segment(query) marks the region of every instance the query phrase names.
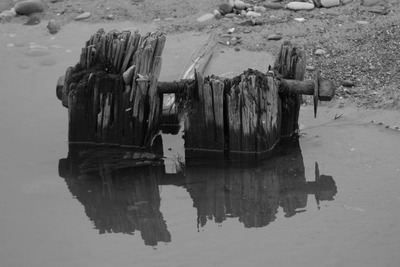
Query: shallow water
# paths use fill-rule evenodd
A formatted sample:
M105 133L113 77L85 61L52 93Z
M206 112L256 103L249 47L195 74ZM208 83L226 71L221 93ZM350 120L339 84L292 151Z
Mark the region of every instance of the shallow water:
M184 167L180 164L184 158L182 139L178 136L165 135L161 145L165 158L150 165L138 167L144 160L138 160L131 152L111 149L89 154L90 148L69 147L67 141L67 111L55 96L55 84L60 75L77 62L80 50L86 39L100 27L107 29L135 27L127 23L123 24L90 25L83 23L66 25L57 35L49 35L43 23L33 26L4 24L0 25L0 146L0 266L282 266L397 266L400 259L400 215L398 208L400 201L400 132L369 122L373 120L393 125L399 122L399 112L365 111L349 109L334 110L321 108L317 119L313 119L312 107L304 107L301 111L302 137L281 152L279 156L258 166L239 166L220 163L202 163L187 161ZM190 33L169 37L163 56L162 80L177 79L196 45L206 38ZM250 60L249 66L239 62L244 69L252 66L264 71L268 64L255 60L259 55L241 51L228 50L215 56L210 70L219 75L237 71L234 58L242 53ZM141 32L153 29L138 24ZM233 60L228 64L220 66L226 60ZM125 161L115 161L123 156Z

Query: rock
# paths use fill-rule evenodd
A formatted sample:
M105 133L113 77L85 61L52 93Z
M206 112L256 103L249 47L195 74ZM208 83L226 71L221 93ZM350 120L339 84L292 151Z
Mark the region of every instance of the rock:
M304 22L305 20L305 18L296 18L293 20L300 22Z
M267 36L267 40L278 40L282 39L282 35L280 34L271 34Z
M370 12L382 15L386 15L390 12L390 8L388 8L384 6L371 6L367 7L364 7L364 10Z
M282 4L270 2L266 2L268 3L263 3L263 6L268 9L282 9L285 7Z
M261 13L266 11L266 8L263 6L254 6L254 12L256 12Z
M322 49L318 49L315 51L315 55L321 56L327 53L326 52L326 51Z
M326 8L333 7L341 5L341 0L320 0L322 6Z
M216 19L219 19L223 16L222 15L219 10L215 10L214 9L213 14Z
M285 4L285 8L292 10L312 10L314 8L314 4L313 3L301 2L291 2L286 5Z
M245 3L242 1L238 0L234 2L234 7L238 10L242 10L246 9L246 3Z
M244 32L243 33L247 34L251 33L251 31L247 29L246 29L242 31Z
M354 86L354 82L350 80L344 80L342 83L343 86L346 87L353 87Z
M57 21L53 19L54 20L50 20L47 26L48 29L51 34L56 34L61 28L61 24Z
M321 8L322 7L321 2L321 0L312 0L315 6L316 7Z
M353 1L354 0L342 0L342 5L348 4L349 3Z
M85 12L79 15L75 18L76 21L83 20L88 18L92 15L91 14L90 12Z
M112 14L110 14L106 16L106 19L110 20L114 20L114 15Z
M214 14L206 13L208 14L205 14L198 18L197 19L198 22L204 22L210 20L214 18Z
M57 82L56 89L56 94L57 98L61 100L62 98L62 91L65 81L65 75L61 75L63 76L60 76Z
M310 66L310 65L306 67L306 70L310 71L314 71L315 69L315 67L314 66Z
M32 0L28 1L24 1L16 3L14 7L15 8L15 12L20 15L30 15L34 13L41 12L43 12L45 7L43 2L39 0Z
M131 66L124 72L122 76L125 84L127 85L131 85L133 80L133 77L135 69L135 67L137 66L133 65Z
M361 5L366 6L373 6L379 4L381 4L379 3L383 1L379 0L362 0L362 1Z
M233 6L229 3L224 3L220 5L219 8L219 9L223 15L231 13L233 10Z
M6 10L0 13L0 21L3 20L7 21L12 20L10 19L16 16L16 13L14 8L9 9L11 10Z
M261 13L256 12L252 11L248 11L246 14L246 17L257 17L261 16Z

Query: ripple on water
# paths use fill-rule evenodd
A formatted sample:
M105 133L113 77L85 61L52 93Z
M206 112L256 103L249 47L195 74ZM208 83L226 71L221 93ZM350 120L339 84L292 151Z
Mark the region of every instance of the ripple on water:
M17 63L19 64L17 65L19 69L28 69L29 68L29 64L22 62L21 63Z
M26 55L34 57L41 56L49 55L50 53L50 51L48 47L34 44L30 44L29 47L28 51L25 52Z
M39 65L42 66L52 66L56 64L57 63L55 59L51 58L47 59L46 59L40 62Z

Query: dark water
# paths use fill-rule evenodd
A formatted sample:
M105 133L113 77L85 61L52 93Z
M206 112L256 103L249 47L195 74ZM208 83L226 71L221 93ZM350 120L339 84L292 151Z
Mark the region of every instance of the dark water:
M398 266L400 241L400 179L400 132L371 123L371 119L392 125L399 124L399 112L367 111L355 109L320 109L318 118L314 121L312 107L301 108L302 137L286 146L272 159L256 165L185 159L181 135L164 135L152 153L103 147L70 145L66 142L67 132L67 111L55 96L55 84L59 76L78 61L80 49L84 42L100 26L83 24L66 26L56 35L50 35L44 22L31 26L0 24L0 215L0 266L272 266ZM204 36L189 34L170 37L164 55L162 79L171 80L179 76L192 51L186 48L203 40ZM211 68L218 74L230 75L235 67L220 67L218 60ZM127 23L105 27L122 29L135 26ZM259 56L243 52L253 64ZM234 57L224 58L231 50L215 57L231 61ZM262 68L268 66L262 62L254 67ZM152 27L140 26L141 31ZM340 119L333 119L342 113Z

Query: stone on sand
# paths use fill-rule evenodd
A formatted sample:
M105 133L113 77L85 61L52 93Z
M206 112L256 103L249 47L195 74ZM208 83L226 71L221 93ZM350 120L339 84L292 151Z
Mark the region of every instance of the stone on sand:
M15 12L20 15L28 15L28 16L34 13L41 12L43 12L45 7L44 3L42 1L38 0L31 0L27 1L22 1L15 4L14 9L15 7Z

